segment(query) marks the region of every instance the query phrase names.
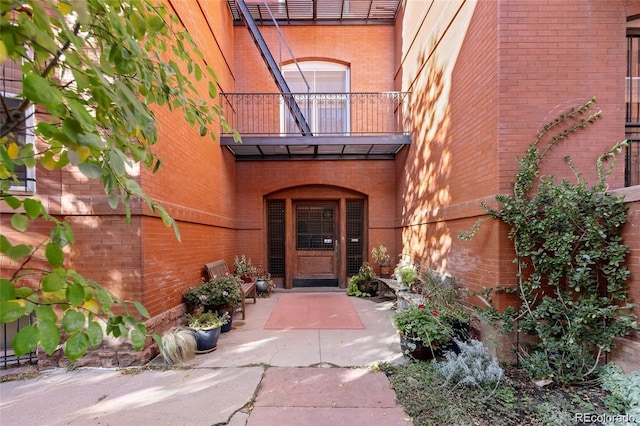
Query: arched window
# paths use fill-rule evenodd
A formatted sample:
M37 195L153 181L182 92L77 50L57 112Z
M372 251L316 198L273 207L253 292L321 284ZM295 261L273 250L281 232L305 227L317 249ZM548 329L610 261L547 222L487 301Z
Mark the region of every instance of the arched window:
M283 66L282 73L301 110L314 134L321 134L325 135L334 134L344 135L349 133L349 104L348 100L349 84L349 69L346 65L329 62L311 61L304 61L297 64L293 63ZM290 114L283 106L282 132L286 134L297 134L298 129Z

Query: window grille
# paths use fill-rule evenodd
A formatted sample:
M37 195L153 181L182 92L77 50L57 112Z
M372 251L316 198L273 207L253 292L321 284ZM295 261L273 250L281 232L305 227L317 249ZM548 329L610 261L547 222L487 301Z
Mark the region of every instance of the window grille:
M297 250L334 250L335 205L309 204L299 204L296 209L296 222L297 230L296 234L297 246Z
M285 205L284 201L279 200L267 201L267 223L268 259L269 271L271 275L281 277L285 275Z
M626 138L628 142L625 159L625 186L629 186L640 185L640 34L629 34L627 37L627 66L626 89Z
M346 204L346 235L347 275L351 276L357 274L363 262L363 243L364 221L364 204L363 200L348 200Z

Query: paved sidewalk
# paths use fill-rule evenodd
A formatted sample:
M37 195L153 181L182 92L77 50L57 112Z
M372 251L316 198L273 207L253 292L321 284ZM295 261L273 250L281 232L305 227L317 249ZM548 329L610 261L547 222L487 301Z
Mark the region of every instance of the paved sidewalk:
M246 321L234 318L232 331L221 334L216 351L202 355L177 369L129 369L125 370L84 368L73 371L60 369L45 371L33 379L0 383L0 425L213 425L226 424L234 426L291 425L412 425L411 420L396 401L385 374L368 368L380 362L403 363L396 332L391 323L392 304L349 297L365 326L365 330L263 330L264 325L271 310L282 293L273 293L270 298L259 298L256 304L248 303Z

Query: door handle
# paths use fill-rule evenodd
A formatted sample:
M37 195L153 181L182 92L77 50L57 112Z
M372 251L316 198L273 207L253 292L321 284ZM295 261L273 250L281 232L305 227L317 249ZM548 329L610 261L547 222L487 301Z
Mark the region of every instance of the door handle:
M338 240L336 239L334 239L334 256L337 261L339 258L339 247Z

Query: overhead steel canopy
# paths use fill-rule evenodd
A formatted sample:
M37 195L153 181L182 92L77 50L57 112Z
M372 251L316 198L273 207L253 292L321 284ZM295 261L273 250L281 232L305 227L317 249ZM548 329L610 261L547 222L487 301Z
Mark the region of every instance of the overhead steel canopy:
M405 146L410 144L410 136L400 135L389 135L385 136L345 137L326 136L301 137L243 137L241 143L235 143L232 137L221 137L220 144L227 147L234 155L237 161L263 160L297 160L338 159L342 160L349 159L394 159L397 152Z
M359 25L388 25L393 24L401 4L402 0L262 0L258 1L244 0L255 22L259 25L273 25L273 18L277 21L278 25L310 25L319 24L334 25L338 24ZM235 0L227 0L236 25L243 25L241 13Z

